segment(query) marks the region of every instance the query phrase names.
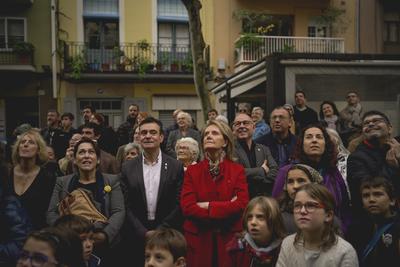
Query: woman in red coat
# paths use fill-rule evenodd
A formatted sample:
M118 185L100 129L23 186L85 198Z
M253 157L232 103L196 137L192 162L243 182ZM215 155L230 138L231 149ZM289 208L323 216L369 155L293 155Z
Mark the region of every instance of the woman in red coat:
M187 259L188 267L223 267L229 256L226 250L226 245L236 233L242 231L241 219L242 213L248 202L248 192L246 179L243 166L232 161L233 143L233 135L228 125L217 121L211 120L201 134L205 159L196 165L190 165L186 171L181 196L181 205L185 219L184 224L184 232L188 245L188 252Z

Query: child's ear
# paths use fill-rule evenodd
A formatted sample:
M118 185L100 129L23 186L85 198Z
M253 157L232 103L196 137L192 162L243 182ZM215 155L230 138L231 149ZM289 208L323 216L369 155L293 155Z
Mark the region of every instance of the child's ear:
M328 211L327 213L326 211L326 216L324 221L327 223L332 221L334 216L333 211Z
M186 265L186 261L184 257L179 257L175 262L175 267L185 267Z

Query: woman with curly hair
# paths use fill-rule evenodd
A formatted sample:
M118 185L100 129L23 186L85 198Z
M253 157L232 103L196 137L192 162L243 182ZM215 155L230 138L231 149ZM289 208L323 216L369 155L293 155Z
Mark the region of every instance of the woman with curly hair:
M320 124L310 124L302 130L294 153L294 157L291 162L305 164L312 167L319 172L323 179L323 183L333 195L335 200L336 206L335 212L341 221L342 223L342 229L345 233L350 221L349 205L350 204L346 186L343 178L336 166L337 158L337 150L325 128ZM280 169L276 178L272 194L273 197L278 197L283 190L286 176L291 165L290 163Z
M320 121L322 125L328 128L336 130L340 134L343 128L343 123L339 115L338 109L337 108L334 102L330 101L323 101L320 106L319 117L320 117Z

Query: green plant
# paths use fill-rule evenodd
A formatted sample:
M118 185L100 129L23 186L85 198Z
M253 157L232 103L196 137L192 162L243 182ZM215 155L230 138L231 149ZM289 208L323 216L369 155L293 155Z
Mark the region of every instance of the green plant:
M189 72L193 72L193 60L191 55L189 52L189 54L186 58L182 63L182 70L185 71Z
M137 63L137 68L139 76L142 77L144 76L146 72L150 71L152 69L152 65L149 59L148 59L144 57L139 57Z
M146 50L150 47L150 43L145 39L141 39L143 40L139 40L137 43L138 47L142 50Z
M72 57L70 64L71 68L71 77L74 79L80 79L81 77L82 72L85 70L86 65L85 60L83 55L79 54L79 55Z
M113 58L115 59L119 59L125 55L124 51L119 48L121 47L115 46L113 49Z
M28 42L18 42L20 43L16 43L13 47L13 51L18 54L22 55L26 55L30 54L34 52L35 48L33 44Z
M320 26L326 26L329 28L329 32L333 34L337 32L341 32L342 33L346 31L348 23L349 23L345 16L346 11L343 9L338 8L333 6L330 6L323 11L321 15L314 17L315 22Z
M235 47L238 48L250 49L251 48L258 48L263 45L263 40L255 33L246 33L242 34L238 41L235 43Z
M295 51L295 45L288 44L284 44L284 45L281 51L283 53L294 53Z

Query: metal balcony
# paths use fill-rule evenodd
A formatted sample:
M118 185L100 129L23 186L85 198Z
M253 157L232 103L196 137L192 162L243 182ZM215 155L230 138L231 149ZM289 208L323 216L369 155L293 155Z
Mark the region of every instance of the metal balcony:
M273 36L254 36L250 38L245 38L243 35L235 41L236 50L235 51L235 67L239 67L241 65L253 63L263 58L276 52L285 53L345 53L344 44L344 38L332 38L310 37Z
M35 71L33 55L33 53L19 54L16 53L10 49L6 49L4 50L0 50L0 70L13 71Z
M108 46L103 44L92 46L86 43L72 42L66 42L64 46L64 73L71 73L77 72L86 73L138 73L142 75L149 73L193 73L193 64L189 45L166 45L146 43L141 42L135 43L122 43L117 46Z

